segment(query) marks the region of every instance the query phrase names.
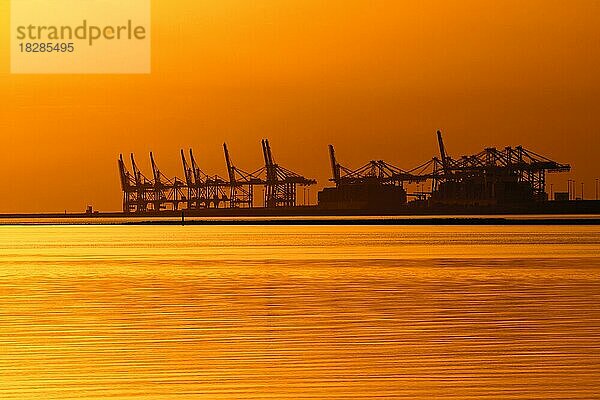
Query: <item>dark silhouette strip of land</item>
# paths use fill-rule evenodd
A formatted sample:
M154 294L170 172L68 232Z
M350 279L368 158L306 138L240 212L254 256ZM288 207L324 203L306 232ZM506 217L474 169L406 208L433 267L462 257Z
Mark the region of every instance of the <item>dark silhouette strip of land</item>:
M517 219L505 218L449 217L447 218L405 218L399 219L395 218L343 219L257 219L249 220L245 219L191 220L187 221L161 220L139 221L125 222L126 225L198 225L213 226L217 225L278 226L286 225L295 226L316 226L320 225L331 226L409 226L436 225L440 226L447 225L600 225L600 218L542 218L538 219L530 218L521 218Z
M400 215L326 216L242 216L238 217L222 216L197 217L199 216L173 215L169 217L143 216L130 215L126 218L119 214L97 214L92 217L85 214L43 214L31 215L21 214L13 217L0 216L0 225L139 225L156 226L181 225L228 226L232 225L245 226L281 226L285 225L294 226L391 226L430 225L434 226L453 225L591 225L600 225L600 215L501 215L497 216L483 215L465 215L405 216Z
M461 206L428 208L407 207L390 210L334 210L324 209L317 206L303 206L284 208L213 208L198 210L165 210L158 212L135 213L109 212L22 214L0 214L0 225L71 224L93 224L97 225L116 224L135 224L164 225L181 224L183 220L186 225L382 225L574 225L579 224L598 225L600 220L600 201L585 200L587 201L547 202L528 207L520 206L506 207L469 207Z

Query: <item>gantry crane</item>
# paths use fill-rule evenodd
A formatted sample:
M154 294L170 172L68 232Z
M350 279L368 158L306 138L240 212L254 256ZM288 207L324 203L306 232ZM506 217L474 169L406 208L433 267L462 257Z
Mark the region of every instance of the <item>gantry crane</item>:
M226 190L228 183L225 179L217 175L210 176L201 170L198 165L194 156L192 149L189 149L189 153L191 166L189 166L183 150L181 150L181 157L188 194L188 209L219 208L221 203L226 204L228 200Z
M392 165L382 160L372 160L359 168L353 170L343 166L337 162L333 145L329 145L329 150L332 173L332 180L337 186L357 184L370 184L391 185L403 187L404 183L416 183L426 181L427 177L413 174L398 167Z
M262 139L262 145L263 155L265 163L264 171L265 177L265 206L269 208L280 207L292 207L296 206L296 198L297 186L310 186L316 184L316 180L312 179L306 178L298 174L275 163L268 139Z
M256 172L252 173L247 172L235 166L231 159L228 148L226 143L223 143L224 154L229 178L230 198L230 208L236 208L245 207L250 208L254 207L254 186L260 185L261 186L266 183L258 176Z

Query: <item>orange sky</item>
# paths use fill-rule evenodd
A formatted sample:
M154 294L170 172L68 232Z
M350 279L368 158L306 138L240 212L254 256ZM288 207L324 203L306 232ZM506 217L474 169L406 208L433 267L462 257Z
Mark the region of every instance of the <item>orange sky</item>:
M384 159L402 168L412 167L436 154L435 129L443 129L449 153L455 156L475 152L486 146L522 145L575 167L572 174L554 176L555 190L566 189L567 178L586 181L586 197L594 196L594 179L600 177L598 163L600 115L600 1L486 1L194 0L153 1L152 75L9 75L9 1L0 0L0 136L0 212L83 211L88 203L103 211L121 209L121 197L116 162L119 153L134 152L149 176L147 152L153 150L165 174L182 176L178 150L192 146L205 172L225 174L221 143L227 140L236 164L249 171L261 165L260 138L269 137L277 163L319 180L321 187L330 176L326 144L335 143L340 163L356 166L370 159Z

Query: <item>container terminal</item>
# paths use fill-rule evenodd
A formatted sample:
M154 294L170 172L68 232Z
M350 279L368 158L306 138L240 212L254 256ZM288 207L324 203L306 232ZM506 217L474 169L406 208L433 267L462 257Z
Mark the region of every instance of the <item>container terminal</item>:
M276 162L268 139L261 140L264 165L252 170L238 168L225 143L223 149L227 173L225 177L205 173L197 163L192 150L181 152L182 178L166 176L157 165L154 155L150 152L151 175L146 175L140 171L132 153L129 168L122 155L117 159L123 198L122 216L174 216L183 214L190 216L229 216L412 215L460 214L600 214L600 201L576 200L573 192L556 192L551 199L546 189L546 175L550 173L562 173L570 171L571 165L557 162L523 147L487 148L478 153L455 158L447 152L440 130L436 135L440 154L413 168L403 169L382 160L372 160L357 168L348 167L339 162L333 145L329 145L331 177L329 186L318 193L318 204L311 206L297 204L301 189L315 185L317 181L286 168ZM262 195L262 199L255 198L257 193Z

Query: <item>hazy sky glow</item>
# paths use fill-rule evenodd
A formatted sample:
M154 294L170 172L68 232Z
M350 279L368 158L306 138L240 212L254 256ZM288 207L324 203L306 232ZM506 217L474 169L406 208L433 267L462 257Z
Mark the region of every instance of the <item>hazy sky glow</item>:
M153 1L152 75L9 75L8 28L0 30L0 192L0 212L82 211L88 203L104 211L120 209L121 199L116 163L119 153L134 152L149 175L147 152L153 150L165 174L182 176L178 149L192 147L206 172L226 175L220 144L226 139L236 164L251 171L261 165L260 138L269 137L278 163L318 180L321 187L330 176L326 144L335 143L340 162L355 167L370 159L384 159L405 169L415 166L436 153L435 129L444 130L449 153L456 156L474 152L488 146L522 145L575 167L572 174L556 176L555 190L566 190L566 178L585 179L587 197L593 196L595 178L600 177L598 163L600 115L600 26L600 1L445 1L187 0ZM4 28L9 26L8 0L0 0L0 20Z

